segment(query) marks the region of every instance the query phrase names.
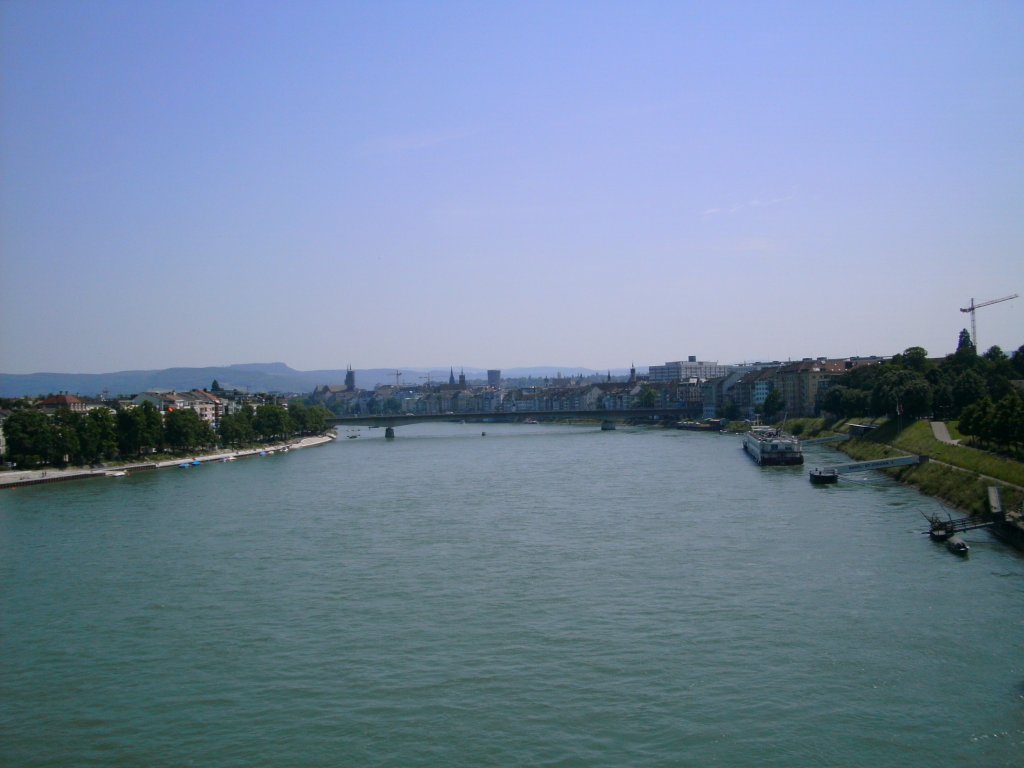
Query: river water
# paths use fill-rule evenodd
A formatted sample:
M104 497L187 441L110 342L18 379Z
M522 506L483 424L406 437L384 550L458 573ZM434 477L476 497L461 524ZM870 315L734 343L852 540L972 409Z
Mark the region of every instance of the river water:
M944 512L936 502L874 474L828 487L810 486L805 468L758 468L742 451L739 437L634 428L605 433L592 426L435 424L401 427L392 442L376 429L326 446L228 463L0 492L0 764L24 766L1019 766L1024 764L1024 557L979 531L970 532L971 557L961 561L922 535L922 513ZM840 458L826 447L809 453L810 465Z

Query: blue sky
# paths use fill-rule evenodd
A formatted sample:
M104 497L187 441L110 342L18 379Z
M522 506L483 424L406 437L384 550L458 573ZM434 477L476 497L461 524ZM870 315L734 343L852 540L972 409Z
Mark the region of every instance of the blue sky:
M937 356L953 351L968 303L1024 292L1024 4L1017 2L544 2L70 2L4 0L0 16L0 371L89 371L279 361L300 369L394 366L644 366L693 355L718 362L895 353L919 344ZM1012 350L1024 343L1024 297L977 311L979 344Z

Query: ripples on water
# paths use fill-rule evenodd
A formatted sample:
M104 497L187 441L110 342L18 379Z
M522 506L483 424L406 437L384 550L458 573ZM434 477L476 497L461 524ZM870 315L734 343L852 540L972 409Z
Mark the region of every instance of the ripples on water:
M1024 753L1023 558L979 532L971 534L972 559L960 562L922 536L920 511L936 512L937 504L882 479L814 489L801 469L755 467L733 437L676 432L487 425L403 427L390 443L376 429L322 448L222 465L6 492L0 498L0 542L3 618L0 669L0 759L11 765L666 765L789 766L1021 765Z

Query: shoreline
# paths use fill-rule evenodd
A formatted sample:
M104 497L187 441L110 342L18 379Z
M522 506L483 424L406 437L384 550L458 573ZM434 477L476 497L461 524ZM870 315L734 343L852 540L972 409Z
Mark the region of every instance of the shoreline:
M148 461L111 465L100 468L35 469L7 471L0 473L0 489L10 489L25 486L102 477L117 477L140 472L179 466L185 464L218 462L268 454L272 452L287 451L320 445L331 442L336 439L336 435L326 434L315 436L305 437L298 440L254 448L223 451L215 453L157 461Z

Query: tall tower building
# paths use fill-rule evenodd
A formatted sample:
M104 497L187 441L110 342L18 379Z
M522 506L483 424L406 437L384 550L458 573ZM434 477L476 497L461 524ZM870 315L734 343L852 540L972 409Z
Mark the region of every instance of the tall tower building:
M351 392L355 390L355 379L354 372L351 366L352 365L348 365L345 378L345 390Z
M501 370L487 370L487 376L488 386L496 389L500 388L501 378Z

